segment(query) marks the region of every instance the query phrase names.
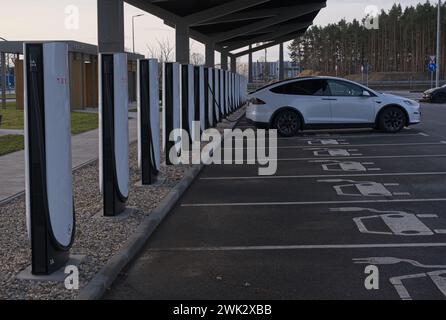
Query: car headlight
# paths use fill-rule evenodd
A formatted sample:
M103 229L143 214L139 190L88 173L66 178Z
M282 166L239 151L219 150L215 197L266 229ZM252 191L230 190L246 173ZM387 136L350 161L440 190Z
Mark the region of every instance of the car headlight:
M408 105L411 106L417 106L418 104L417 102L410 100L404 100L403 102Z

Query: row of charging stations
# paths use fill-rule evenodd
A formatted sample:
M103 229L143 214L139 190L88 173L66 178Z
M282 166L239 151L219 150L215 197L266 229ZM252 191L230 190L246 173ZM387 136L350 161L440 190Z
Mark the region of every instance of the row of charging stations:
M27 226L32 248L32 275L48 275L60 269L67 263L75 232L75 221L72 182L72 173L68 47L62 43L26 43L24 47L25 135L26 206ZM175 129L184 129L192 139L198 139L202 131L212 127L244 104L247 84L246 79L239 75L218 69L174 63L165 63L163 67L163 114L163 140L165 151L170 150L176 143L168 138ZM129 148L127 55L123 53L100 54L99 61L99 175L100 187L103 197L103 214L108 217L117 216L125 210L129 192ZM142 185L149 185L155 182L160 171L161 147L159 65L156 59L138 61L137 87L138 93L138 161L142 174ZM199 132L195 132L194 122L200 123ZM171 164L167 155L166 164Z
M243 105L246 99L247 85L247 79L240 75L224 70L204 67L203 66L181 65L177 63L165 63L163 67L163 148L168 166L172 164L169 158L169 154L173 147L180 144L176 143L180 137L175 136L174 130L184 130L191 139L190 143L205 130L215 126L224 119ZM200 132L195 132L193 121L200 122ZM180 155L180 147L176 152Z

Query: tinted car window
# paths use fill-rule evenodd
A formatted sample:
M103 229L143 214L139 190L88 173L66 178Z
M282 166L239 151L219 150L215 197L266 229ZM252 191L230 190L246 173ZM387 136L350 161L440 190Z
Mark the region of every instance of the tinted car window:
M305 80L297 81L285 84L271 89L272 92L280 94L295 95L307 95L322 96L327 94L327 81L318 79L314 79L312 80Z
M351 96L355 97L362 96L364 91L364 89L358 86L348 82L333 80L329 80L328 82L331 93L334 96Z

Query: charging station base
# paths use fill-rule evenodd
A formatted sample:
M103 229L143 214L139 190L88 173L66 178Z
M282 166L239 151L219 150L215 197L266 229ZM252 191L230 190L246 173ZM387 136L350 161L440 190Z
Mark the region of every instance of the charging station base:
M156 182L150 185L144 185L142 184L142 180L140 180L137 182L136 182L134 186L140 188L144 188L160 186L164 185L166 183L167 179L166 177L158 176Z
M104 216L104 214L103 210L101 210L93 216L93 219L101 220L114 221L122 221L127 220L130 216L132 214L136 211L137 211L137 209L133 207L126 207L124 211L122 211L119 215L108 217L109 216Z
M66 265L62 267L53 273L49 275L36 275L32 274L32 265L29 266L18 274L17 274L16 278L20 280L34 281L49 282L63 282L67 276L65 273L65 268L68 266L73 266L77 267L83 262L86 257L85 255L71 255Z

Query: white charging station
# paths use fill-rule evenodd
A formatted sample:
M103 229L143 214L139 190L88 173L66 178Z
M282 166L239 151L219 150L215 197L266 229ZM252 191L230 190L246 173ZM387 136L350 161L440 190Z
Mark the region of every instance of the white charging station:
M72 187L71 134L70 125L70 101L68 55L68 48L66 44L60 43L24 43L24 87L25 109L25 138L26 210L27 230L31 241L32 255L31 274L36 275L49 275L64 266L69 259L69 250L73 243L75 231L75 223Z
M181 146L177 146L174 141L170 141L169 136L176 129L181 129L181 113L180 90L180 64L176 63L165 63L163 69L163 129L163 144L166 157L166 165L172 165L169 155L171 148L175 146L177 149L177 154L180 155L181 150Z
M128 72L127 55L123 53L104 53L99 56L99 144L99 168L100 186L104 201L103 212L105 216L112 217L118 215L124 211L129 194L129 138L128 115Z
M160 169L160 127L159 98L159 80L158 61L155 59L143 59L138 61L137 80L138 126L138 164L142 174L142 185L150 185L156 182Z

